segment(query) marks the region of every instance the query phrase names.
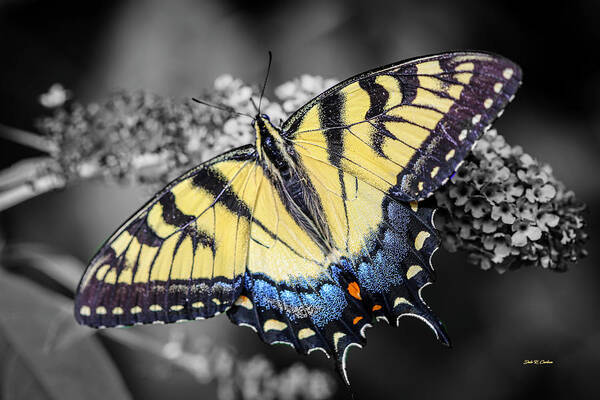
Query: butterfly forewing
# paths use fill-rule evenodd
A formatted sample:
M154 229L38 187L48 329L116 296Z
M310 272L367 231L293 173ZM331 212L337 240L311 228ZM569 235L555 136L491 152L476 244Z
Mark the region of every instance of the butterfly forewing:
M427 197L448 179L483 132L501 112L514 95L520 84L521 70L517 65L501 57L483 53L447 53L394 64L359 75L339 84L320 95L294 114L283 126L286 136L291 140L306 169L312 173L327 164L344 171L401 200L420 200Z
M250 146L227 153L192 170L169 185L150 201L113 235L91 261L81 281L76 302L76 317L82 323L96 327L102 326L131 325L136 323L173 322L184 319L200 319L212 316L229 308L239 296L247 261L250 216L248 204L233 192L232 186L246 183L256 164L255 150Z

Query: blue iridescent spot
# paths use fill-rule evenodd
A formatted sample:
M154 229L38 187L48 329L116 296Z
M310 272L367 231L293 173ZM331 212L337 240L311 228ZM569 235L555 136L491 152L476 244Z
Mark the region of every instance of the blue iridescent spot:
M390 200L387 209L389 228L384 227L385 231L382 238L373 236L366 241L369 243L381 242L381 248L375 252L367 255L368 262L363 261L359 263L358 274L358 279L361 287L370 292L377 293L385 293L389 291L391 287L399 285L403 283L402 270L401 265L410 250L408 246L408 224L411 220L411 216L406 205L403 205Z
M384 244L383 251L385 259L395 265L399 265L406 257L409 250L407 246L408 239L404 231L402 234L398 234L390 230L385 233L383 242Z
M390 290L391 287L401 284L403 281L402 277L400 273L400 268L395 264L393 260L386 259L380 250L372 259L373 263L362 262L359 266L358 273L358 278L360 286L372 293L384 293Z
M254 278L246 279L246 287L253 292L255 304L260 307L279 311L291 320L302 318L311 317L316 326L321 327L325 326L328 322L341 318L342 312L347 305L345 294L342 288L332 283L321 284L329 278L323 276L321 280L317 279L301 279L291 284L300 290L278 289L276 285L268 281L255 276ZM304 292L301 288L311 291Z
M275 286L268 282L260 279L254 279L253 282L253 290L255 301L258 305L268 309L274 308L274 300L278 299L279 295L277 290Z
M313 321L319 327L323 327L330 321L341 318L343 309L347 306L347 302L344 291L339 286L331 284L324 284L319 291L320 296L318 296L317 306L320 312L315 313L312 317Z
M283 290L280 292L281 300L287 312L286 315L290 320L295 320L297 316L304 316L305 311L303 311L304 307L302 300L298 294L298 293L287 290Z

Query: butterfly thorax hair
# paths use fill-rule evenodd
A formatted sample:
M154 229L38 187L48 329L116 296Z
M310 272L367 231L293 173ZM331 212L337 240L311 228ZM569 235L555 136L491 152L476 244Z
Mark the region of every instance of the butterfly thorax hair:
M295 218L311 235L318 244L329 254L335 249L328 226L315 189L305 174L305 169L300 167L298 159L291 144L287 141L283 132L272 124L267 116L263 114L256 117L254 124L256 136L256 147L261 164L267 175L281 194L287 209Z

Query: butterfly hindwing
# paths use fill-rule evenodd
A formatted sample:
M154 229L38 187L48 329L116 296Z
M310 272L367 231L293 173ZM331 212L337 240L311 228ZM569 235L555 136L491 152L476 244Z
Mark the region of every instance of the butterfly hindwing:
M353 346L362 347L366 342L365 330L380 319L397 325L401 316L415 316L426 322L443 343L450 343L441 323L422 300L420 290L434 279L429 260L439 243L431 221L433 210L430 206L409 205L387 197L377 203L363 208L364 220L371 219L374 213L380 214L380 220L360 241L362 247L355 253L340 248L341 256L334 262L323 264L318 274L304 274L301 270L283 280L272 279L270 263L274 261L272 257L264 257L265 267L255 266L255 272L246 274L240 300L227 312L231 320L238 325L249 326L266 342L272 344L281 343L289 345L304 354L320 349L335 359L346 382L345 359L348 349ZM289 270L294 270L294 264L289 264Z

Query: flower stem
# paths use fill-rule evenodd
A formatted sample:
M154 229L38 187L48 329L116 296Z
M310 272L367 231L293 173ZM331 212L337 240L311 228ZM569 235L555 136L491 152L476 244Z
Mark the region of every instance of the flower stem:
M54 154L59 150L57 145L52 141L39 135L13 127L10 127L0 123L0 137L49 154Z

